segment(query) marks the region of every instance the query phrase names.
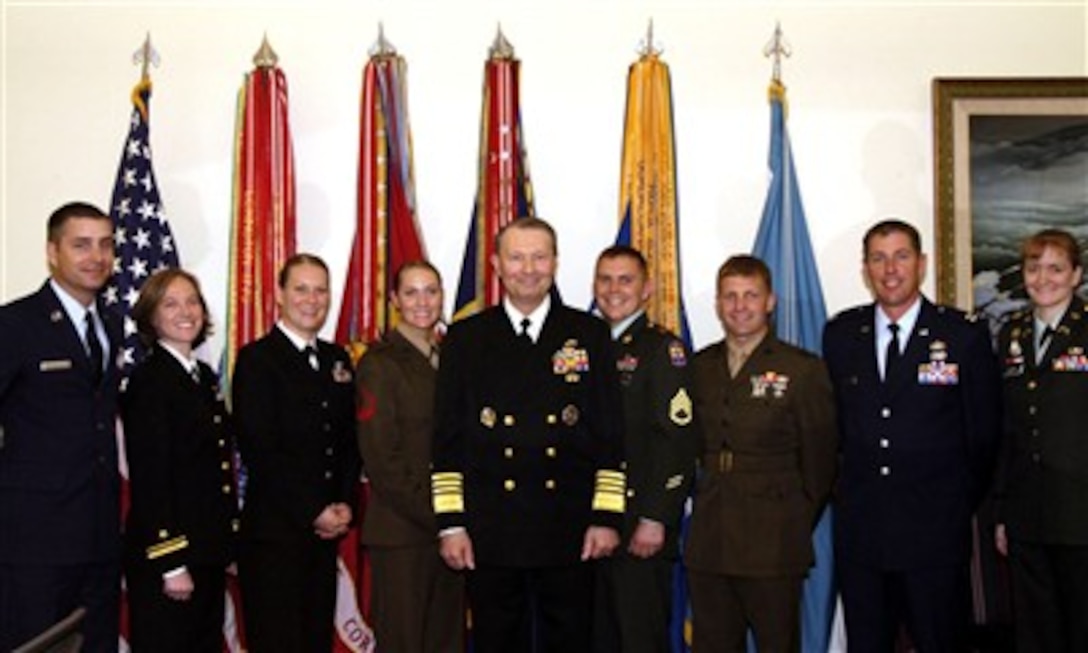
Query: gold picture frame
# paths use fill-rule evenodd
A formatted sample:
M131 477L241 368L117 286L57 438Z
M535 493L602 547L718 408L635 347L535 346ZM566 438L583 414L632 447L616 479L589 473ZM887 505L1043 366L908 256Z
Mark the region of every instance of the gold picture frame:
M1082 212L1088 205L1088 78L935 78L932 83L935 195L935 258L937 301L972 311L991 301L1009 307L1007 287L1019 281L999 278L1013 273L1018 256L1010 268L1003 268L1023 237L1045 226L1068 227L1084 194ZM994 266L976 277L976 263L987 257ZM1088 217L1081 213L1078 222L1088 236ZM995 315L1000 318L1002 306L995 306ZM1001 176L1011 175L1006 187ZM1074 182L1083 173L1084 184ZM1055 213L1049 213L1054 203L1059 207Z

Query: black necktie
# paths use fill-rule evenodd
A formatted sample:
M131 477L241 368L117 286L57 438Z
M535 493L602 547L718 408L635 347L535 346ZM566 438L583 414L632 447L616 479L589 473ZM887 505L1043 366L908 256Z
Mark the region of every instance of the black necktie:
M521 320L520 325L521 329L518 335L521 338L523 338L527 341L532 342L532 339L529 333L528 329L531 324L531 320L526 317Z
M1036 352L1036 364L1039 364L1045 356L1049 344L1055 332L1055 329L1048 325L1043 331Z
M899 330L899 324L892 323L887 326L891 333L891 337L886 351L884 381L888 381L894 373L894 371L901 361L901 355L900 344L898 336Z
M320 368L320 363L317 351L315 347L311 345L307 345L303 350L304 355L306 356L309 364L313 370L318 371Z
M94 311L88 310L85 314L85 345L87 350L89 363L92 370L92 378L97 386L101 380L103 375L103 364L104 354L103 349L98 337L97 328L97 322Z

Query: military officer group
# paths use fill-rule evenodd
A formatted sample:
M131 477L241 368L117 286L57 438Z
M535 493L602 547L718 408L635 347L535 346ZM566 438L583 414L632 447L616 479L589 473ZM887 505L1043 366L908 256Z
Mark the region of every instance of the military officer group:
M37 292L0 307L0 650L10 651L82 606L84 651L117 651L121 576L128 590L130 646L140 651L222 651L225 575L237 572L248 648L255 653L331 651L339 539L357 525L372 566L371 622L380 653L445 653L463 651L468 637L477 653L668 652L674 563L685 563L691 610L691 643L696 653L745 651L749 635L759 651L799 651L801 586L813 562L811 532L828 503L834 506L835 569L850 650L892 652L904 636L920 652L969 650L971 515L985 498L996 506L996 528L981 542L1008 558L1017 651L1087 651L1088 638L1088 317L1081 297L1082 257L1074 236L1051 228L1024 239L1021 264L1028 308L1006 319L995 347L986 321L931 302L920 293L927 262L917 229L896 218L873 224L860 244L860 267L874 302L838 313L824 328L822 358L777 339L772 318L776 299L769 267L751 255L730 256L718 269L715 306L725 337L696 353L645 314L654 286L643 254L621 245L600 252L592 284L597 316L564 305L554 290L559 245L553 227L536 217L519 218L499 231L491 261L503 286L502 302L439 332L444 297L440 273L427 261L408 262L392 277L389 292L400 321L354 365L344 350L319 338L330 305L328 268L319 257L298 253L284 264L275 293L280 319L269 333L238 352L227 405L212 369L193 355L212 327L198 279L182 269L161 270L147 280L131 314L149 352L119 391L120 324L98 297L114 266L111 218L93 205L73 201L49 217L46 250L51 276ZM132 504L121 525L114 416L122 418ZM246 470L244 506L236 498L235 443ZM355 501L361 466L371 486L365 512ZM689 533L679 534L688 497L693 498Z

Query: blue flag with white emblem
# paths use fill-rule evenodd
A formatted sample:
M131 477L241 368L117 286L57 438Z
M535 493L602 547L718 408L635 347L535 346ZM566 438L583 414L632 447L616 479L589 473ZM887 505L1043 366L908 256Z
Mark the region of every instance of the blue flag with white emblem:
M827 314L798 185L786 123L786 89L777 78L768 89L771 108L771 138L768 164L771 172L770 185L752 254L763 260L770 269L777 298L774 319L777 335L780 339L820 355L822 333ZM804 585L801 610L803 651L820 652L828 650L836 600L833 579L833 561L831 536L831 508L827 507L812 534L816 561Z
M163 207L153 169L149 136L149 105L151 93L151 80L145 76L132 90L133 108L128 135L123 150L110 204L110 214L114 227L115 255L113 275L102 293L108 307L124 318L124 341L121 354L122 376L125 380L144 353L137 336L135 324L130 315L144 281L157 270L179 266L179 255Z

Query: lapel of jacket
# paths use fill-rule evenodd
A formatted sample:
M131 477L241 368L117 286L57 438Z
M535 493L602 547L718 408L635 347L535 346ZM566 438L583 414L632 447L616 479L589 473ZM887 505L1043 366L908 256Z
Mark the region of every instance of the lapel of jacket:
M538 338L531 348L531 353L525 358L529 367L522 376L530 383L526 387L527 392L538 392L540 388L536 385L547 380L540 375L553 375L552 356L565 346L566 339L570 336L566 322L561 314L562 310L556 298L552 297L552 304L545 318ZM614 364L614 361L590 361L591 366L602 364ZM585 347L584 343L579 342L576 347Z
M1041 374L1053 370L1055 359L1068 353L1071 343L1084 341L1084 337L1078 337L1080 332L1087 327L1084 302L1079 297L1075 296L1067 309L1054 333L1039 365ZM1034 318L1032 318L1032 322L1034 326ZM1033 344L1035 339L1031 338ZM1034 349L1032 354L1034 359Z
M863 361L853 368L856 373L856 388L863 392L874 392L885 395L887 389L881 378L876 355L875 314L875 303L866 306L853 326L853 334L851 355L855 361Z
M294 344L282 331L278 326L274 326L269 334L273 347L273 351L276 357L282 360L289 370L293 370L292 375L302 381L313 379L316 374L307 359ZM324 370L328 365L323 358L320 345L318 347L318 357Z
M109 384L114 378L120 375L121 369L119 361L124 353L124 341L122 319L117 312L107 307L100 297L97 303L97 311L102 320L107 335L108 345L105 355L107 363L104 381ZM133 351L129 356L135 356Z
M460 349L474 359L466 362L473 369L482 371L481 379L490 389L487 394L508 398L531 396L539 381L539 373L534 364L539 358L539 349L544 346L545 330L542 329L540 337L535 345L529 346L518 337L505 311L500 304L487 309L472 319L480 320L479 330L472 332L472 336L480 338L480 342L472 343L468 346Z
M45 318L49 325L53 341L61 344L75 365L81 369L88 380L90 379L91 367L85 344L80 334L80 328L73 324L63 306L47 280L39 292L39 297Z
M412 370L408 377L411 383L428 369L433 375L436 371L431 365L428 357L421 351L397 329L392 329L388 334L387 338L396 359L402 361L407 370Z
M931 350L937 337L934 332L937 314L936 308L926 299L922 298L921 308L914 326L903 352L901 362L891 379L886 379L887 396L892 396L905 388L914 387L917 383L919 365L930 361Z

